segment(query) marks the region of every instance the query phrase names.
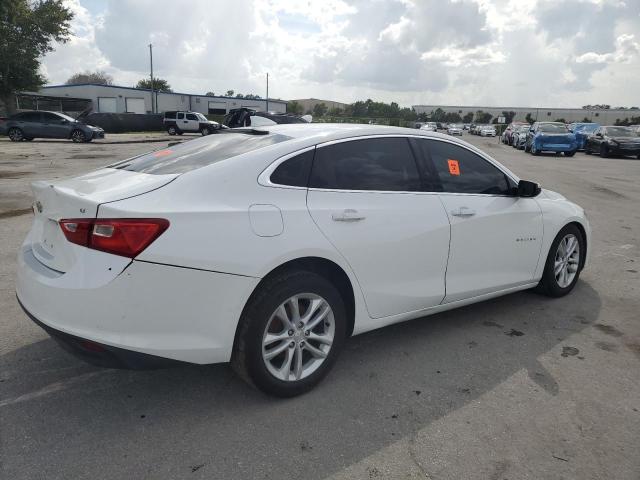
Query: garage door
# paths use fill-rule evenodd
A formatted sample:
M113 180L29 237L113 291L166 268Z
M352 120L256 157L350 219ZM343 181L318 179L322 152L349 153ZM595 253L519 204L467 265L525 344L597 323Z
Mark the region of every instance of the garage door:
M98 111L102 113L116 113L117 109L116 108L116 97L98 97Z
M208 113L210 114L214 114L223 115L227 113L226 104L226 102L209 101L208 104Z
M144 98L126 98L126 112L129 113L143 114L146 113Z

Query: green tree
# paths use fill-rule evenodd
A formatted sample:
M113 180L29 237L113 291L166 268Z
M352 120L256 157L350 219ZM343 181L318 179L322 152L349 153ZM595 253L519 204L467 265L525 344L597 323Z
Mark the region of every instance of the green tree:
M72 75L66 82L67 85L89 83L107 85L113 85L113 77L105 72L100 70L96 70L98 71L92 72L86 71Z
M244 98L244 95L240 93L238 93L237 95L236 93L236 98Z
M172 92L171 86L169 84L166 80L159 78L153 78L153 87L154 91ZM142 79L137 82L136 88L151 90L151 83L150 79Z
M508 124L512 123L515 116L516 116L516 112L514 111L503 111L501 115L505 117L505 123Z
M560 119L555 119L554 122L567 123L565 119L563 118L558 118Z
M235 92L233 91L235 90L227 90L226 94L224 95L228 97L233 97Z
M213 91L209 91L204 95L209 96L215 96L215 93Z
M473 112L468 112L468 113L464 115L462 121L465 123L472 123L474 115Z
M526 115L525 120L527 122L530 124L532 124L536 121L535 120L532 116L530 112L529 111Z
M247 94L243 96L245 97L243 98L248 99L260 99L263 98L259 95L255 94Z
M313 116L320 117L324 116L327 112L328 109L325 103L321 102L323 103L316 104L313 108Z
M486 124L490 123L492 118L493 118L492 114L491 114L487 112L483 112L482 110L478 110L475 115L475 122L481 124Z
M303 107L299 102L295 101L289 101L287 105L287 111L295 115L301 115L303 111Z
M47 80L40 74L39 70L41 57L53 50L53 42L67 42L70 32L70 22L73 17L71 10L65 7L62 0L0 0L0 98L4 103L9 114L13 114L16 109L15 94L23 90L38 90Z

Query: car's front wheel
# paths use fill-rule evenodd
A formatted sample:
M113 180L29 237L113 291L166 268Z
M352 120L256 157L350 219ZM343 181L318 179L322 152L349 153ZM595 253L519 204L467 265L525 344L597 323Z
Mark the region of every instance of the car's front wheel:
M24 139L24 135L21 129L16 127L11 127L7 133L10 140L16 142L21 141Z
M605 144L601 144L600 149L600 157L604 158L608 158L609 156L609 152L608 148Z
M86 142L87 138L85 134L82 130L77 129L72 132L71 137L72 141L78 143Z
M564 227L557 235L552 244L546 260L545 267L542 278L536 288L537 291L546 295L554 297L560 297L569 293L574 287L578 280L584 261L584 256L586 252L586 241L583 237L581 232L576 225L571 224Z
M563 154L567 157L573 157L575 155L576 151L577 150L571 150L573 151L566 152Z
M532 142L530 151L532 155L537 156L541 153L540 152L536 147L534 142L533 144Z
M202 136L204 136L208 135L212 133L210 129L207 127L202 127L200 131Z
M252 296L242 314L232 358L232 365L240 376L266 393L283 397L292 397L306 392L315 386L328 373L336 359L345 339L347 319L344 303L339 292L327 279L313 272L297 271L283 273L266 281Z

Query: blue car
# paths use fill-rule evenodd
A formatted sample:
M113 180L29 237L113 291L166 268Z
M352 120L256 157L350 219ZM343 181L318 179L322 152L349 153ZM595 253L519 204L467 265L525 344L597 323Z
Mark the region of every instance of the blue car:
M577 150L577 144L575 135L569 131L564 123L554 122L535 122L531 127L525 145L525 150L530 152L534 155L539 155L541 152L546 151L557 153L563 152L565 156L573 156Z
M577 150L584 150L587 137L593 133L600 125L596 123L573 123L569 125L569 130L575 135L577 144Z

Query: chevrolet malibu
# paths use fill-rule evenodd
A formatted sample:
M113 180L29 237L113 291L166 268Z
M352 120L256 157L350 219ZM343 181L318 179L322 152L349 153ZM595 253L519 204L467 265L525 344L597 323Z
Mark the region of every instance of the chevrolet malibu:
M93 363L113 367L142 368L177 362L204 364L230 361L243 378L269 394L291 397L309 390L329 372L348 336L533 287L548 296L559 297L572 291L588 259L590 228L583 209L562 196L516 176L485 153L464 142L442 134L391 127L362 125L294 124L222 132L116 163L73 179L34 183L34 223L19 253L16 294L27 315L68 350Z

